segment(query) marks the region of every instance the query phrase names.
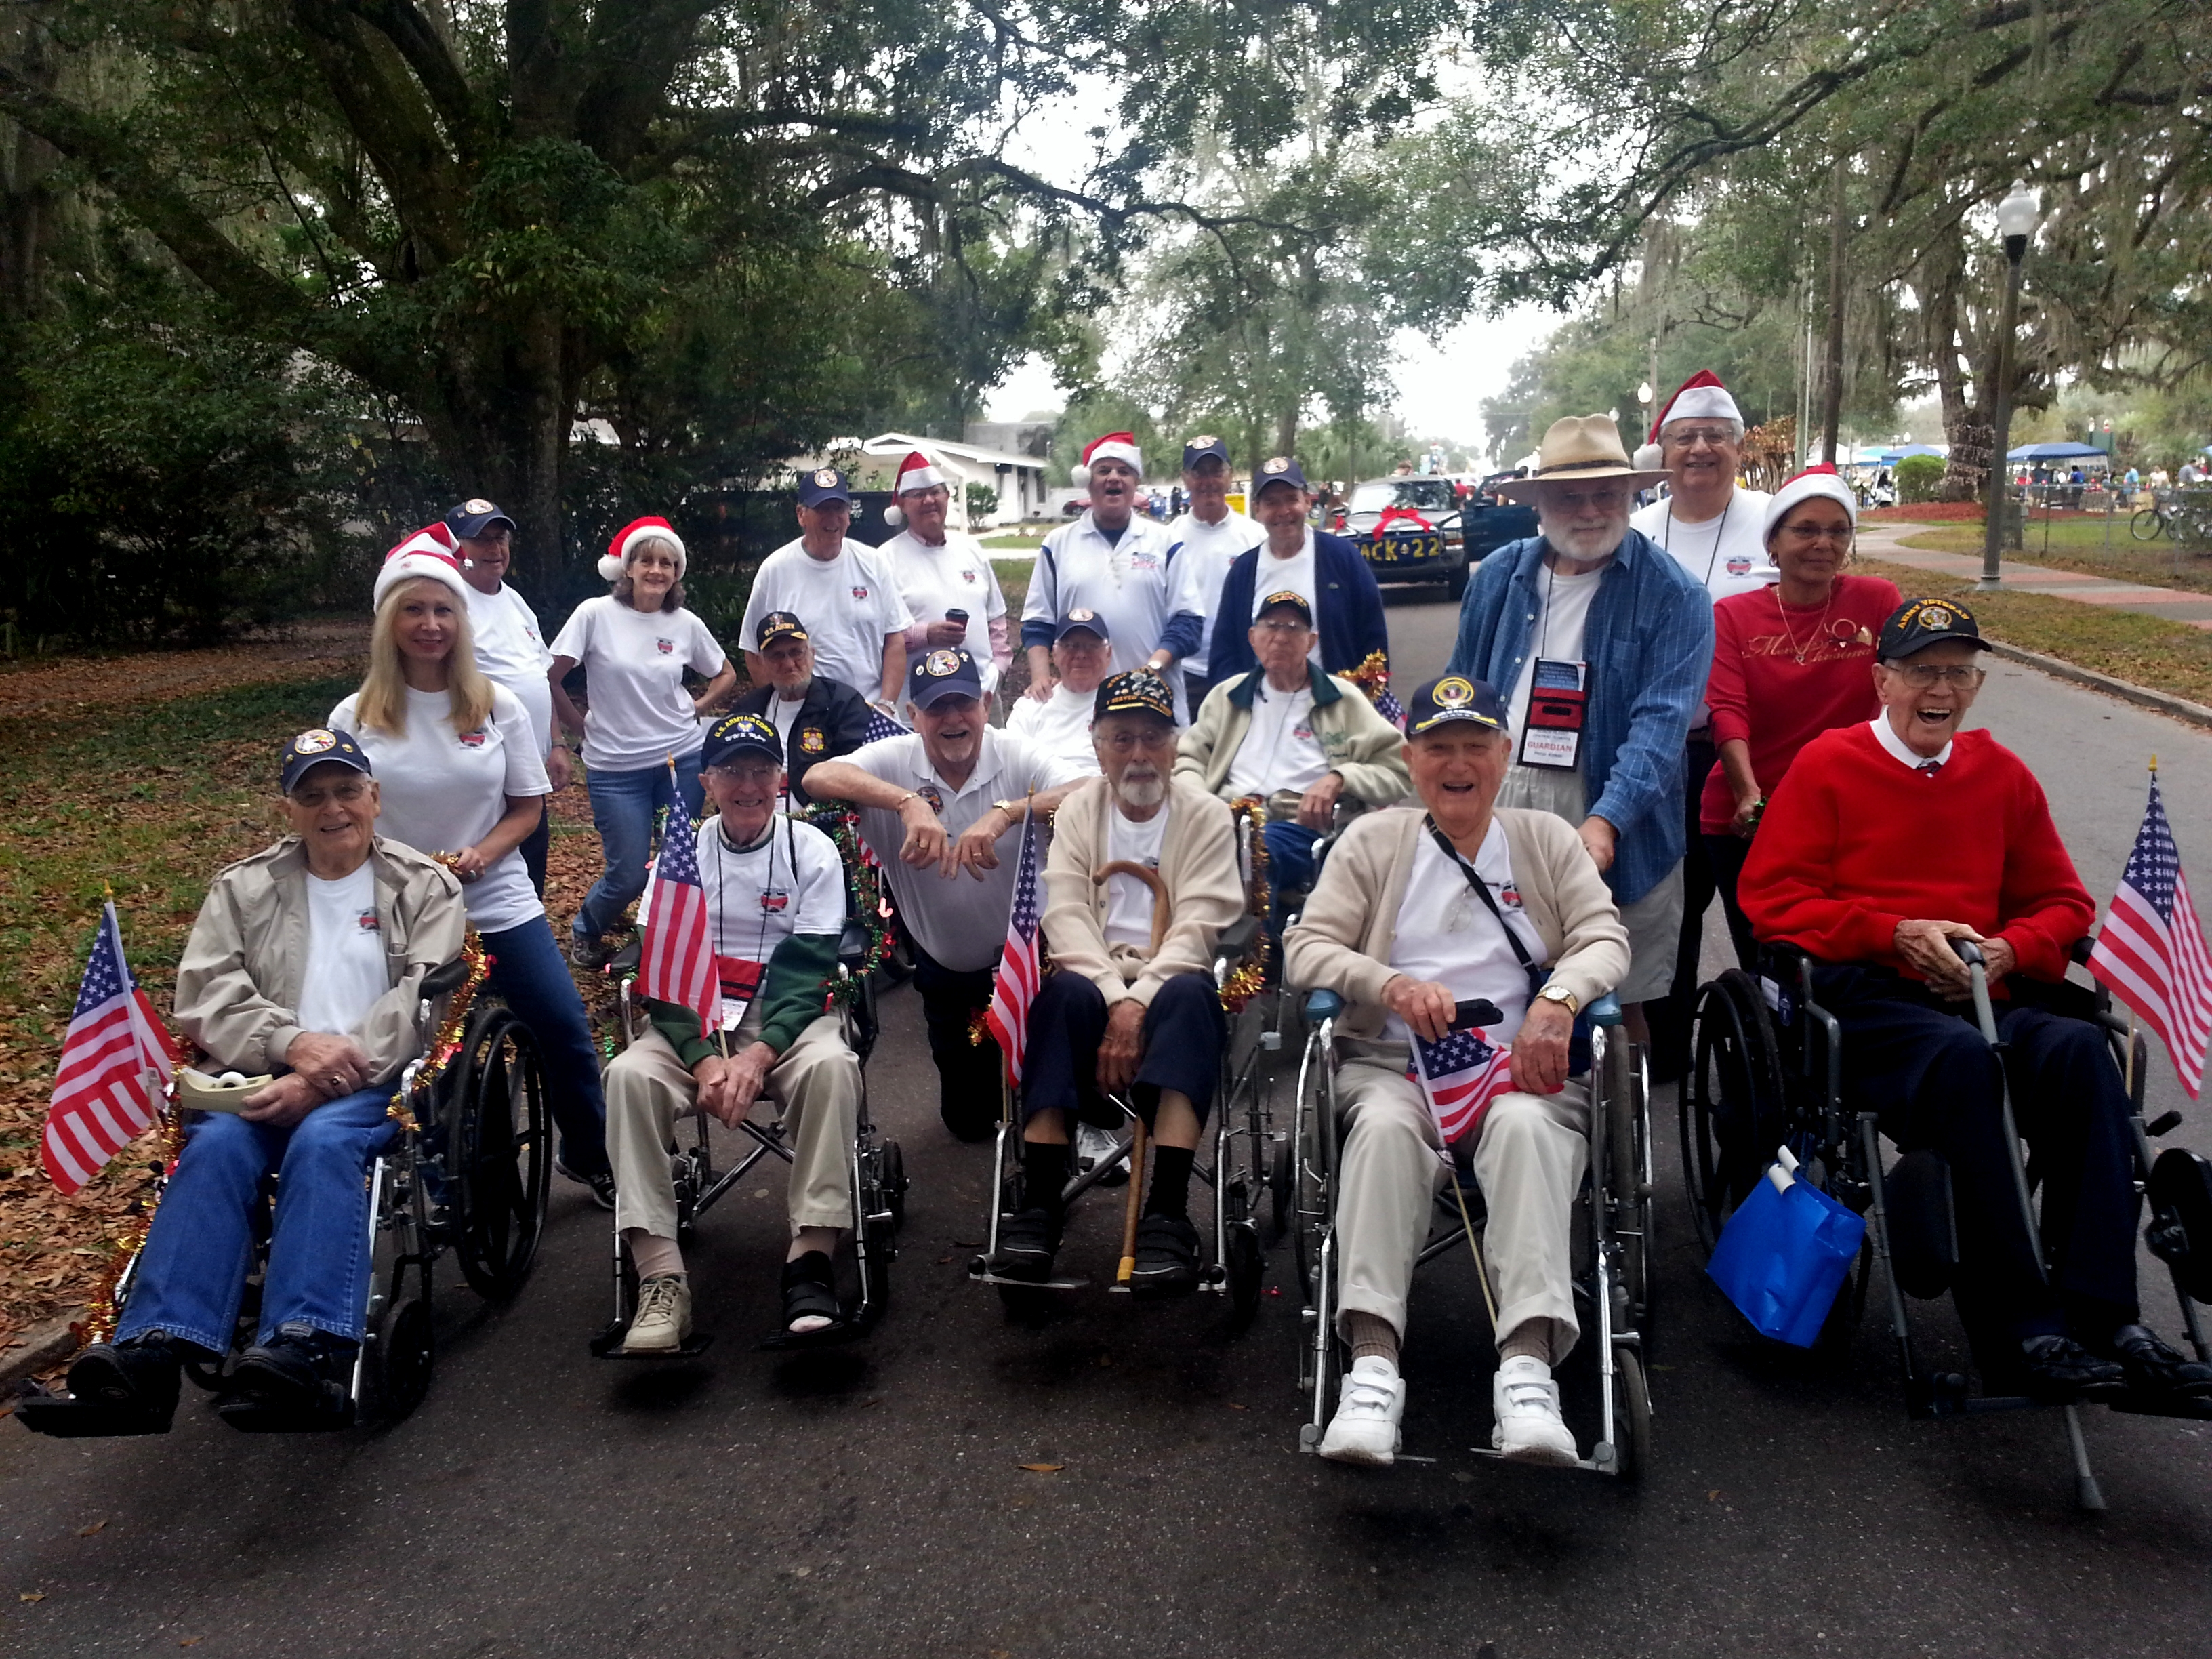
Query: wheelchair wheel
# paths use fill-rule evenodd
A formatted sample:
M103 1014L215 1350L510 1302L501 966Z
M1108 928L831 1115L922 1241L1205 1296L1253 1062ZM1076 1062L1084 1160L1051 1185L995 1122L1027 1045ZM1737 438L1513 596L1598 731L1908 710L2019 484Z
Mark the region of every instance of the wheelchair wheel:
M1256 1221L1251 1218L1248 1194L1241 1181L1233 1185L1224 1197L1227 1226L1218 1247L1230 1293L1232 1323L1240 1329L1249 1324L1256 1313L1261 1294L1264 1261Z
M1614 1352L1615 1474L1625 1482L1639 1483L1650 1460L1652 1445L1652 1414L1648 1385L1641 1357L1632 1349L1623 1347Z
M1644 1329L1651 1299L1654 1206L1649 1157L1648 1075L1644 1055L1624 1037L1607 1043L1606 1111L1607 1196L1613 1209L1612 1229L1620 1248L1622 1279L1638 1330Z
M1756 981L1740 969L1729 969L1703 988L1697 1010L1692 1071L1680 1092L1680 1126L1685 1176L1695 1231L1703 1250L1710 1255L1727 1220L1764 1168L1759 1150L1771 1127L1778 1136L1784 1108L1779 1036Z
M1297 1153L1293 1141L1287 1135L1277 1144L1272 1158L1268 1185L1272 1242L1282 1240L1291 1230L1297 1198L1296 1182Z
M455 1248L462 1273L473 1290L488 1299L504 1299L517 1293L529 1274L542 1235L552 1165L550 1113L537 1048L526 1027L510 1008L490 1005L471 1015L459 1059L458 1107L451 1143L454 1153Z
M395 1423L410 1414L428 1392L434 1361L434 1341L428 1295L407 1294L396 1297L378 1318L364 1367L370 1387L370 1413L379 1420ZM427 1292L427 1273L422 1285Z
M884 1206L890 1213L891 1228L894 1232L903 1226L906 1209L906 1196L909 1182L904 1172L902 1153L897 1142L885 1140L876 1150L878 1176L884 1198Z

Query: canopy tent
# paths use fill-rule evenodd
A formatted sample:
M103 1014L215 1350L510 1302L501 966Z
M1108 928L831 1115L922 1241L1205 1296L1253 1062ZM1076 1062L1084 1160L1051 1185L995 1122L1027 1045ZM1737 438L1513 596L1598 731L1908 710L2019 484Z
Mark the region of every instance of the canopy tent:
M1942 458L1947 453L1944 448L1923 444L1908 444L1887 449L1882 452L1880 459L1886 464L1893 464L1901 459L1923 455Z
M2027 445L2009 451L2006 459L2010 461L2041 461L2106 457L2106 452L2098 447L2070 441L2058 441Z

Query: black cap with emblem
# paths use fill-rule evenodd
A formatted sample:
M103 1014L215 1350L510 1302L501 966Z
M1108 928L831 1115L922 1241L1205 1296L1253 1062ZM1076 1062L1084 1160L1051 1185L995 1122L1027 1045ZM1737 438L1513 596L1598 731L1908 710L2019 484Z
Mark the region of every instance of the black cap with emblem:
M772 722L755 714L732 714L720 719L708 730L701 751L702 766L708 768L723 767L744 754L759 754L781 766L784 760L783 744Z
M289 795L305 772L325 761L346 765L363 774L374 775L370 762L349 732L329 728L311 728L295 735L283 744L280 755L280 788Z
M1182 467L1184 471L1193 471L1201 460L1210 458L1219 459L1226 468L1231 464L1225 441L1217 435L1203 434L1191 438L1185 445L1182 453Z
M1101 642L1110 642L1110 634L1106 622L1093 611L1086 608L1078 608L1070 611L1060 621L1054 635L1055 643L1066 638L1073 631L1088 630Z
M1417 689L1407 702L1406 732L1409 738L1420 736L1455 722L1465 722L1504 733L1509 729L1504 701L1489 683L1462 676L1448 675L1424 684Z
M1954 599L1919 598L1905 600L1883 625L1877 645L1877 656L1885 662L1903 659L1931 645L1947 641L1959 641L1984 650L1994 648L1979 635L1978 624L1971 612Z
M1140 668L1110 676L1099 684L1094 703L1094 719L1102 719L1110 714L1137 713L1151 714L1173 724L1176 717L1174 696L1164 679L1148 670Z
M490 501L481 498L473 498L455 507L446 515L445 525L456 537L464 539L479 539L492 525L504 525L511 533L515 530L514 521Z
M1264 461L1255 474L1253 493L1255 502L1271 485L1287 484L1302 492L1308 491L1310 487L1299 463L1293 458L1277 456Z
M814 507L831 500L850 504L850 495L848 482L843 474L833 469L823 468L800 474L797 495L801 507Z
M980 700L982 695L979 671L971 654L964 649L940 648L930 651L915 662L908 675L908 699L918 708L927 709L945 696L959 696Z
M1292 611L1300 623L1310 629L1314 621L1310 605L1304 596L1296 591L1285 589L1271 593L1265 597L1255 609L1254 617L1255 623L1276 609L1287 609Z
M802 642L809 641L809 634L799 617L789 611L771 611L762 617L758 626L757 648L764 653L771 644L783 639L794 639Z

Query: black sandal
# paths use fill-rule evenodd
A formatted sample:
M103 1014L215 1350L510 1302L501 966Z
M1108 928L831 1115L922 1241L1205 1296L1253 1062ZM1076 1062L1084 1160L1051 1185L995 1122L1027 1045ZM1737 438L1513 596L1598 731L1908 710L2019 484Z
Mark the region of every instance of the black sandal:
M811 1251L785 1264L781 1281L783 1324L777 1336L782 1343L806 1343L836 1340L846 1334L848 1324L836 1291L832 1259L824 1252ZM817 1318L829 1322L805 1330L793 1328L799 1320Z

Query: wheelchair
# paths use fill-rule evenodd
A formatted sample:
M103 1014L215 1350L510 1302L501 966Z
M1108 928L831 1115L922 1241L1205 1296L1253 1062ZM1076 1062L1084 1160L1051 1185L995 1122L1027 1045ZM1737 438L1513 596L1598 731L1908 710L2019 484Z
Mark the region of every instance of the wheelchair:
M1642 1048L1626 1041L1619 1002L1608 994L1577 1019L1575 1059L1586 1042L1592 1110L1588 1166L1575 1210L1573 1296L1597 1370L1599 1419L1592 1449L1576 1467L1631 1481L1639 1479L1652 1454L1652 1411L1644 1355L1652 1304L1653 1178L1647 1066ZM1298 1073L1291 1135L1295 1173L1291 1232L1302 1299L1298 1385L1310 1406L1298 1437L1301 1451L1316 1453L1334 1409L1349 1352L1336 1330L1338 1258L1335 1218L1340 1152L1336 1092L1335 1024L1345 1010L1341 996L1326 989L1306 993L1304 1007L1306 1037ZM1418 1268L1467 1246L1480 1262L1479 1238L1485 1206L1473 1172L1455 1166L1432 1216L1431 1237L1416 1260ZM1476 1446L1479 1456L1500 1456L1488 1446Z
M1925 1365L1912 1340L1906 1297L1932 1301L1949 1290L1957 1253L1948 1168L1933 1151L1902 1154L1885 1166L1875 1113L1846 1114L1842 1100L1842 1027L1814 996L1812 957L1787 945L1763 948L1758 976L1731 968L1701 988L1693 1028L1692 1070L1681 1090L1680 1112L1685 1179L1697 1241L1709 1256L1729 1218L1783 1147L1800 1161L1796 1172L1867 1219L1866 1235L1814 1347L1831 1361L1845 1357L1879 1279L1910 1417L1920 1419L2039 1406L2027 1396L1973 1395L1965 1375ZM2189 1343L2199 1359L2212 1360L2195 1303L2212 1301L2212 1162L2177 1146L2152 1156L2151 1143L2180 1125L2179 1112L2142 1121L2147 1046L2100 984L2092 991L2069 982L2056 989L2061 1011L2100 1025L2127 1086L2137 1187L2150 1200L2147 1243L2168 1267ZM2105 1508L2081 1431L2078 1404L2063 1405L2079 1506L2092 1512ZM1969 941L1953 941L1972 978L1976 1022L1992 1048L1999 1042L1981 951ZM2039 1237L2033 1169L2023 1161L2008 1091L2003 1109L2018 1198L2031 1235ZM2123 1399L2115 1409L2212 1419L2212 1401L2167 1401L2163 1411ZM2086 963L2090 940L2075 944L2072 960Z
M840 939L837 976L834 991L844 1039L860 1065L861 1087L854 1141L848 1160L854 1218L848 1261L839 1250L840 1300L848 1308L846 1318L820 1333L776 1333L757 1345L765 1349L819 1346L859 1340L872 1332L889 1304L890 1262L895 1257L908 1183L897 1142L879 1138L870 1117L866 1066L879 1033L872 966L872 939L866 926L848 917ZM743 1156L727 1168L717 1170L708 1113L696 1112L693 1141L672 1152L679 1243L690 1244L699 1220L766 1157L794 1162L781 1121L742 1121L734 1131L748 1144ZM599 1358L641 1360L696 1358L712 1342L711 1335L694 1331L679 1348L666 1353L629 1354L622 1352L639 1293L638 1275L619 1226L613 1230L613 1318L588 1344ZM633 941L612 967L624 974L619 987L619 1020L625 1046L635 1041L637 1028L632 994L641 941ZM848 1298L842 1289L848 1277L854 1288Z
M553 1164L552 1124L537 1048L528 1029L509 1007L478 994L485 969L474 944L467 954L424 976L417 1024L431 1050L403 1070L388 1112L401 1130L394 1145L369 1163L367 1247L371 1259L363 1334L342 1408L303 1418L238 1400L217 1407L231 1427L249 1431L330 1430L404 1419L428 1393L435 1356L432 1309L434 1263L450 1250L469 1286L488 1302L511 1299L528 1279L542 1236ZM255 1212L256 1259L242 1294L230 1353L187 1360L184 1375L204 1389L217 1393L258 1328L263 1272L273 1224L277 1176L270 1176ZM18 1413L31 1430L68 1438L157 1431L98 1401L39 1391L21 1400ZM118 1316L127 1305L139 1258L135 1250L120 1268L111 1294ZM163 1109L173 1147L182 1144L174 1097ZM156 1172L155 1206L174 1164L172 1158Z

